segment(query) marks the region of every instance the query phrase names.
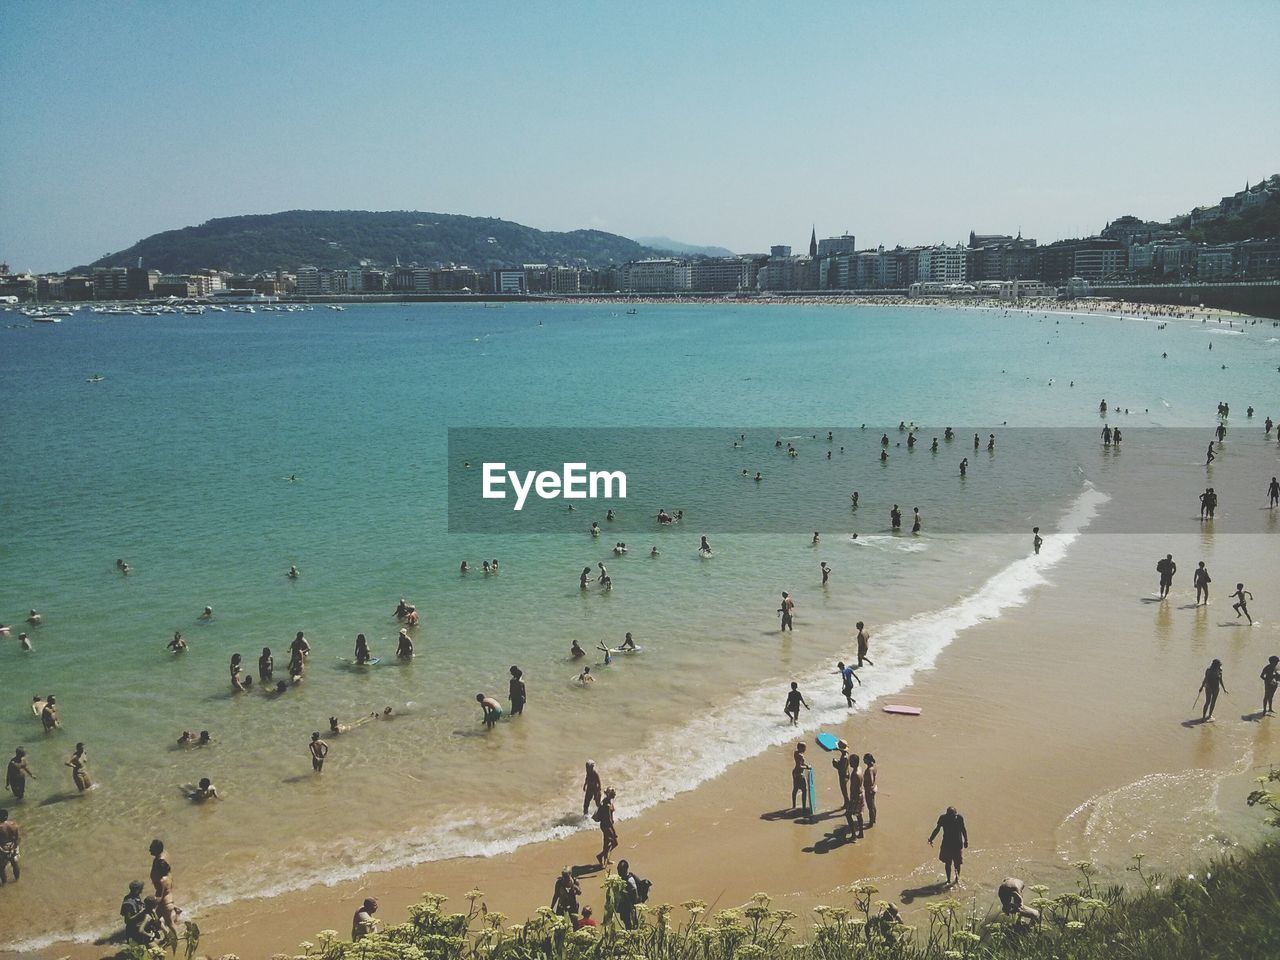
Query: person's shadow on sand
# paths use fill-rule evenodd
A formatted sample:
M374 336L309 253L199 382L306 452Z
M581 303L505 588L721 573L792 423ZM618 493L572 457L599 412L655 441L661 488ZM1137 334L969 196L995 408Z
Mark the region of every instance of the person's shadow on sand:
M598 873L604 870L603 864L595 863L589 864L575 865L570 868L571 875L575 878L586 876Z
M1198 717L1190 719L1181 722L1181 725L1186 728L1194 728L1206 724L1210 722L1209 718Z
M900 892L899 898L902 903L910 903L919 898L939 895L952 888L944 881L939 881L932 884L905 889Z
M826 834L811 846L803 847L801 852L812 853L822 855L854 842L854 838L851 829L846 826L841 826Z
M809 817L804 808L785 808L761 814L760 819L767 821L792 820L799 820Z
M1240 720L1251 722L1258 722L1267 715L1263 712L1259 711L1253 713L1242 715Z

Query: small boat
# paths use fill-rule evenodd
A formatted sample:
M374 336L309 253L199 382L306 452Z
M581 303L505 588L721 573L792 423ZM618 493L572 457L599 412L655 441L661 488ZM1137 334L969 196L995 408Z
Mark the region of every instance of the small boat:
M96 373L93 377L85 379L87 383L97 383L102 382L106 378Z
M28 318L34 322L41 323L58 323L62 322L61 316L55 316L42 311L34 311L27 314Z
M626 311L627 316L628 315L635 315L637 314L637 310L635 308L631 308Z

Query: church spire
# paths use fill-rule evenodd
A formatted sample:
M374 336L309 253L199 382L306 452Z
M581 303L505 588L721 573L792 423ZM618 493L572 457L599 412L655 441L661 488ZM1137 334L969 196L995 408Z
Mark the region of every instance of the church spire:
M812 228L811 233L811 237L809 249L809 253L811 257L816 257L817 255L818 248L816 236L816 223Z

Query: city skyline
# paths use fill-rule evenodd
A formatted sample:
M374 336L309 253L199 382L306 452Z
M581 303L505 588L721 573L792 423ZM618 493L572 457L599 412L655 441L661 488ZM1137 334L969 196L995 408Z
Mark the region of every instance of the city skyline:
M378 4L350 22L339 5L228 6L215 17L145 2L128 6L16 2L0 45L0 78L11 105L0 118L0 257L18 269L61 270L125 248L144 236L224 216L294 209L413 209L496 217L549 230L594 228L630 237L656 235L748 253L781 243L801 248L815 219L830 236L849 230L870 244L955 243L970 233L1024 231L1046 241L1091 234L1122 213L1162 221L1273 173L1280 150L1280 107L1263 95L1280 77L1272 50L1280 33L1280 9L1248 1L1208 9L1192 4L1077 5L1038 11L1034 22L1015 4L989 3L976 10L926 2L892 10L868 4L807 6L804 17L766 4L718 4L690 10L663 3L627 13L584 6L521 7Z

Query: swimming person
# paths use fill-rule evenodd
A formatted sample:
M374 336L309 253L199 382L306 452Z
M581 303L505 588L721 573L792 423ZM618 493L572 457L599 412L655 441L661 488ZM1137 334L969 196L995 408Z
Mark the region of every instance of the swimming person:
M837 665L842 683L842 694L846 699L848 707L851 708L856 704L852 696L853 686L855 679L861 686L861 682L852 666L848 666L841 660Z
M167 649L176 654L185 651L188 646L180 631L175 631L173 639L167 645Z
M503 711L499 702L491 697L488 697L482 693L477 693L475 699L481 706L483 715L482 720L488 730L492 730L497 721L503 716Z
M867 632L863 620L856 623L857 634L856 638L858 655L858 659L857 668L861 668L864 663L874 666L874 664L866 655L869 648L869 633Z
M511 716L521 715L526 701L526 686L522 678L523 674L518 666L514 665L509 668L510 677L509 682L509 698L511 702Z
M1200 561L1196 569L1193 573L1193 584L1196 590L1196 606L1200 606L1202 602L1207 605L1209 594L1209 585L1211 582L1211 578L1208 572L1204 561Z
M221 799L216 787L212 784L209 778L202 778L199 782L194 792L189 795L189 799L193 801L202 802L211 799Z
M820 542L820 535L818 531L815 531L811 542L814 546Z
M1033 551L1035 555L1039 555L1043 540L1039 532L1040 528L1037 526L1033 528Z
M1167 554L1165 558L1157 562L1156 569L1160 575L1159 582L1159 598L1165 600L1171 587L1173 577L1177 568L1171 554Z
M87 764L87 757L85 753L85 746L84 742L78 742L70 759L64 764L72 769L73 782L80 793L90 789L93 785L88 773Z
M1205 701L1202 713L1202 722L1208 722L1213 721L1213 712L1219 693L1229 693L1225 687L1221 661L1215 658L1205 672L1199 691L1204 694Z
M309 750L311 757L313 769L316 773L321 773L330 746L321 738L321 734L317 731L312 733L309 745Z
M622 651L629 650L634 651L638 649L637 645L635 643L631 632L626 632L623 643L620 645L619 650Z
M199 620L210 621L213 617L213 610L211 606L206 606L198 618Z
M793 754L791 806L795 810L801 806L811 809L808 795L807 772L811 769L805 758L806 746L802 741L796 745ZM803 801L799 806L796 802L797 796Z
M600 776L596 770L594 761L588 759L585 763L585 775L582 788L584 796L583 805L583 816L587 815L590 805L593 801L598 809L602 799L602 785Z
M26 619L26 623L33 626L40 625L42 624L42 615L34 608L29 611L29 615Z
M797 726L801 706L808 710L809 706L798 689L798 682L791 682L784 709L784 714L789 717L792 726Z
M582 649L578 641L574 639L571 644L570 656L574 659L578 659L585 656L585 650Z
M1254 597L1249 591L1245 590L1243 583L1237 583L1235 592L1229 595L1236 598L1237 602L1232 607L1237 613L1237 619L1242 615L1249 621L1250 625L1254 623L1247 609L1246 596L1250 601ZM49 701L52 702L52 696Z
M409 608L405 598L401 597L393 615L398 619L402 619L407 615Z
M953 884L952 873L954 867L955 883L959 883L961 866L963 862L963 850L969 845L964 819L954 808L949 806L944 814L939 817L937 823L928 840L930 847L940 830L943 835L938 858L945 866L948 887Z
M793 614L795 605L793 600L787 591L783 591L781 605L777 612L781 615L781 623L780 632L789 630L793 630Z
M1262 715L1274 715L1274 700L1277 688L1280 684L1280 671L1277 666L1280 662L1280 656L1271 655L1260 676L1264 684L1264 692L1262 706Z
M708 556L712 554L712 550L709 543L707 536L702 535L700 539L700 545L698 549L699 553L705 556Z
M293 579L298 579L300 576L300 572L296 566L297 565L291 565L287 574L288 578Z
M590 666L585 666L577 678L577 682L582 685L586 685L595 682L595 678L591 675Z

